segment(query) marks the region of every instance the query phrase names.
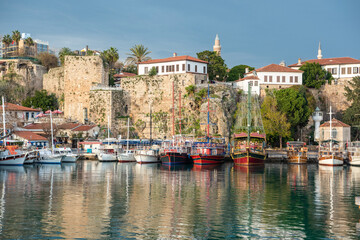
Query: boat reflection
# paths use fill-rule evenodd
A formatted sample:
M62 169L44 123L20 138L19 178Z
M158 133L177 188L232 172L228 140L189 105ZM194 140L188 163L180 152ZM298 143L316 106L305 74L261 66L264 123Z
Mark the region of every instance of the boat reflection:
M264 174L265 166L263 165L235 165L235 163L233 167L235 171L239 171L245 173L260 174Z
M287 179L290 186L294 188L295 187L304 187L308 185L308 166L305 164L289 164L288 167L288 174Z

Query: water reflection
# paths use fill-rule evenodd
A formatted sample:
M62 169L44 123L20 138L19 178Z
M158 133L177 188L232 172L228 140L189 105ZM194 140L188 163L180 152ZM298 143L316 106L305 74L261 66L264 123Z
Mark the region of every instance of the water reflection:
M292 238L354 238L358 236L357 229L360 217L360 211L354 203L354 197L360 193L360 168L346 167L331 167L312 165L291 165L273 164L257 167L235 166L231 163L203 168L199 168L192 165L172 168L160 164L110 163L83 161L82 162L57 165L39 165L20 167L0 167L0 230L2 238L89 238L93 239L130 238L144 239L149 238L201 238L262 238L269 237Z

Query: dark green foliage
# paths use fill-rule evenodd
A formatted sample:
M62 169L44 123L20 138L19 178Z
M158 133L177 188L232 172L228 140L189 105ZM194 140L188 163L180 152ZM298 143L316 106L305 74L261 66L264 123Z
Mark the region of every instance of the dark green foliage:
M58 67L58 59L55 55L45 52L41 52L37 57L43 66L48 70L52 68Z
M327 80L330 85L332 78L333 80L332 74L327 71L323 69L322 68L320 64L316 63L307 63L307 62L302 66L301 65L300 70L304 71L303 76L303 83L306 87L319 89L320 87L326 83Z
M185 88L185 89L187 93L188 96L190 96L194 94L195 92L195 86L194 85L190 85Z
M343 121L348 124L351 125L352 129L351 134L352 132L352 139L358 139L360 135L360 103L360 77L358 76L354 78L350 81L349 82L349 86L345 86L345 94L344 94L347 99L347 100L351 102L351 106L347 109L345 111L343 115Z
M152 67L149 72L149 76L153 76L157 75L157 72L155 67Z
M36 91L34 96L26 98L23 102L22 105L28 107L39 108L43 110L43 111L50 110L48 109L54 110L58 109L58 101L55 95L56 94L48 94L46 90L39 90L41 91Z
M17 103L21 103L21 101L25 99L26 93L25 88L16 82L15 79L18 75L15 73L7 73L0 82L0 95L5 97L6 102Z
M73 56L77 55L69 48L66 47L62 48L59 52L59 58L62 66L63 65L64 65L65 56Z
M245 73L245 69L248 68L249 68L249 71L256 69L247 65L238 65L231 68L231 69L228 74L227 81L235 81L239 79L239 78L243 78Z
M208 62L208 71L209 79L212 80L222 81L226 79L226 72L227 68L222 57L217 55L216 52L207 50L202 52L197 53L197 57L200 59Z
M135 65L130 65L126 66L123 70L123 72L125 72L137 74L137 66Z

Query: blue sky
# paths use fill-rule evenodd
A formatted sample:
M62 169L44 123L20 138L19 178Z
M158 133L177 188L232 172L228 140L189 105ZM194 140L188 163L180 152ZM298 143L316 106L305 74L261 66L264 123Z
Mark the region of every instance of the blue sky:
M324 58L348 56L360 59L360 13L360 0L304 0L300 1L288 0L192 0L173 1L169 0L150 1L146 0L129 1L117 0L119 1L61 0L57 1L41 0L32 1L22 0L13 1L7 0L0 0L0 34L10 34L12 30L30 33L34 39L40 39L49 42L50 46L58 50L63 47L68 47L74 50L83 48L88 44L90 49L103 50L113 46L119 50L120 59L124 60L131 47L136 44L143 44L152 52L151 57L155 59L169 57L174 51L181 55L196 56L196 53L205 50L212 50L216 33L219 34L222 47L222 56L229 68L242 63L257 67L279 62L283 60L288 64L296 63L298 58L307 59L316 58L318 42L321 41Z

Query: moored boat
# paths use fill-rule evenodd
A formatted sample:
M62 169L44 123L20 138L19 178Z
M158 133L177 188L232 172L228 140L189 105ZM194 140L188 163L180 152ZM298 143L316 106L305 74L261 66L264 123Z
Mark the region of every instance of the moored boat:
M158 150L152 149L148 149L150 150L140 150L135 153L135 158L137 163L158 163L159 161L159 157Z
M360 166L360 143L359 141L355 141L350 143L348 148L347 149L347 155L349 162L350 165L356 166Z
M287 142L287 152L288 162L292 164L306 164L307 162L307 148L305 147L306 143L305 142L295 141L291 141Z
M98 154L97 155L99 161L102 162L113 162L117 161L117 159L116 152L114 148L103 148L101 149L100 149Z
M79 157L76 153L75 155L70 148L54 148L54 154L63 155L62 163L63 162L76 162Z
M134 151L132 150L126 150L125 152L118 154L118 161L121 162L136 162L135 155Z
M209 165L220 164L224 162L225 158L225 151L226 147L223 140L221 143L213 142L207 141L209 142L196 142L193 144L191 157L195 165Z
M37 160L40 156L39 151L37 150L31 150L33 151L29 151L25 153L25 157L24 164L31 164L37 161Z
M34 163L49 164L61 164L62 158L63 160L64 155L54 154L51 150L47 149L40 149L39 151L39 155L38 159L35 160Z
M25 154L19 151L16 151L17 146L6 146L6 147L0 150L0 165L23 165L24 163L25 158Z
M162 164L171 165L191 164L192 160L189 155L191 154L191 142L186 140L184 136L178 135L174 136L173 135L173 140L169 141L164 141L162 145L160 157Z

